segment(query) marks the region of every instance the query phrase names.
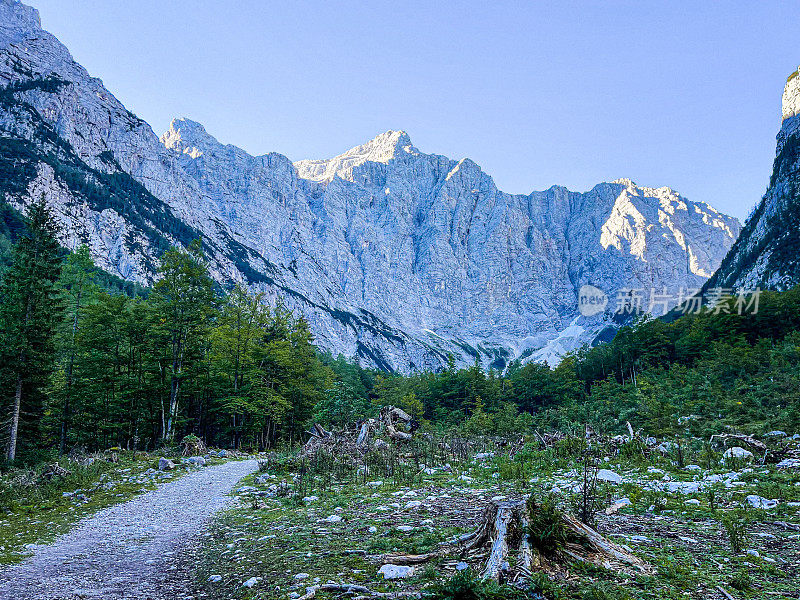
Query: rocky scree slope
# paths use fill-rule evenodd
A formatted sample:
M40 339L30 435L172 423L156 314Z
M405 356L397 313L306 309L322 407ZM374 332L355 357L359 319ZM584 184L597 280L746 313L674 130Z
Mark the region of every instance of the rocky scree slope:
M800 283L800 68L788 77L782 97L782 123L777 138L776 156L767 191L748 219L739 238L717 271L705 286L750 289L756 288L784 290Z
M668 188L643 188L624 178L580 194L558 186L526 195L504 194L475 162L421 153L403 131L390 131L333 159L295 162L277 153L254 157L234 146L221 144L198 123L178 118L160 139L71 57L65 46L41 28L37 11L14 0L0 0L0 180L5 200L21 210L33 199L44 195L64 227L64 246L89 245L100 267L139 283L152 283L163 249L202 236L213 276L223 284L243 281L305 315L320 346L386 370L438 369L451 352L461 365L476 361L500 368L516 357L554 361L613 323L609 313L589 318L578 316L577 291L588 282L613 296L620 288L697 288L713 273L739 233L739 222L704 203L689 201Z

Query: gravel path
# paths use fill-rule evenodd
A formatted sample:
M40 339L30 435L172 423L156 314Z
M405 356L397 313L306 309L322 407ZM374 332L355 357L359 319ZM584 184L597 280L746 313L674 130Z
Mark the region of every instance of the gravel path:
M33 556L22 563L0 572L0 599L27 600L98 598L105 600L129 599L176 600L184 597L192 583L181 567L181 556L216 511L222 508L231 498L227 495L239 480L257 469L256 460L230 462L217 466L204 468L125 503L104 509L82 521L78 526L49 545L39 547Z

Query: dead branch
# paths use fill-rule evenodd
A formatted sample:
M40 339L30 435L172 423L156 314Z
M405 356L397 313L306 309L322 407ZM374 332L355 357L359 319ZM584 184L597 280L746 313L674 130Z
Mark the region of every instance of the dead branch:
M774 521L767 523L789 530L800 531L800 525L783 521Z
M408 432L398 430L397 425L402 423L406 426L411 425L412 417L407 413L399 408L391 406L384 406L380 411L380 418L383 423L387 434L392 440L399 441L404 441L412 438L412 434Z
M728 439L734 439L738 441L743 442L759 450L767 452L767 448L766 444L748 435L742 434L715 434L710 437L709 443L713 444L715 438L724 441Z

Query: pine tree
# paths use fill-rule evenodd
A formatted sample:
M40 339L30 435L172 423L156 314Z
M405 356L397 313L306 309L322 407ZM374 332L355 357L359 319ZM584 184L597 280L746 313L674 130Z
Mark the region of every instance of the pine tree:
M2 367L12 384L14 391L9 424L7 459L12 462L16 457L21 416L24 405L35 424L42 416L41 392L51 373L55 354L54 341L56 324L60 320L62 308L59 299L56 285L61 269L60 249L57 238L58 227L43 198L29 208L27 229L17 242L13 250L13 262L3 281L0 291L0 322L2 326Z

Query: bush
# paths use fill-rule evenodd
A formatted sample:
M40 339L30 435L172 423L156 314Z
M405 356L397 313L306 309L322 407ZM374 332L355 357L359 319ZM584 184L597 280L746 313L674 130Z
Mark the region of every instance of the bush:
M745 511L741 510L735 510L727 513L722 517L721 521L728 537L732 550L736 553L741 553L747 544L748 538L747 530L749 523L749 518Z
M746 569L742 569L733 574L729 582L730 586L740 591L746 592L752 588L752 582L749 574Z
M564 547L568 540L568 530L564 524L561 512L558 508L553 497L549 496L541 503L537 502L533 494L527 500L527 508L529 515L529 524L527 533L530 545L544 555L553 555Z
M523 600L527 595L521 590L508 586L498 584L491 580L482 580L474 574L471 569L466 569L445 582L435 585L426 597L432 600Z

